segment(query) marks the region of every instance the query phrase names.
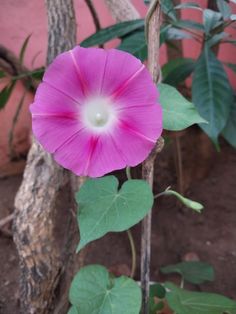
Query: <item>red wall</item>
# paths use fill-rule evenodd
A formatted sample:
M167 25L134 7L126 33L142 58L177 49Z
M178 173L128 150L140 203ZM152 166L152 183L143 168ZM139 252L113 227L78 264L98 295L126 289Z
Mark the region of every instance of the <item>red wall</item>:
M1 0L0 19L0 43L5 46L18 55L23 42L28 35L32 33L25 55L25 64L29 69L42 66L45 62L47 43L47 18L44 4L44 0ZM24 89L19 82L17 87L5 109L0 111L0 124L1 128L0 135L0 168L8 162L8 147L7 143L8 135L16 108L23 93ZM33 98L30 93L26 98L15 131L14 144L19 152L24 151L28 148L30 142L29 137L31 127L30 118L28 107ZM74 3L76 12L78 33L78 43L86 37L95 31L92 19L84 0L75 0ZM104 0L93 0L98 12L101 23L103 27L110 25L114 23L103 1ZM190 57L196 58L199 54L200 44L185 39L184 44L184 55ZM220 55L220 59L235 62L236 47L226 44L221 46ZM194 10L184 10L182 14L184 19L192 19L201 20L201 12ZM145 16L146 8L142 0L132 0L142 16ZM161 63L166 62L166 49L162 46L161 55ZM228 73L235 88L236 82L234 74L229 69ZM114 46L114 41L106 45L109 47ZM31 61L37 55L33 66ZM203 5L207 2L202 0L201 3ZM5 85L1 84L0 88ZM189 2L184 0L181 2Z

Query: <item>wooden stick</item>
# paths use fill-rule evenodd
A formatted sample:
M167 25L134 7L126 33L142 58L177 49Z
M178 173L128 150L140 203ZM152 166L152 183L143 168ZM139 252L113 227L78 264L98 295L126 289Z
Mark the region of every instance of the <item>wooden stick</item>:
M142 223L141 240L141 284L143 296L143 314L149 314L148 308L149 294L150 272L150 268L151 246L151 231L152 213L151 209L147 216L143 219ZM143 165L142 174L143 179L147 181L151 187L153 186L154 164L156 156L163 148L164 144L164 140L161 136L157 142L156 146L148 158L144 161Z
M152 76L154 83L157 83L159 76L159 67L158 63L159 55L159 47L160 25L160 0L154 0L151 4L147 15L146 22L146 30L148 46L148 68ZM143 299L142 310L143 314L149 314L149 293L150 271L151 242L151 229L152 213L151 209L149 213L142 222L141 243L141 283ZM159 138L155 147L147 159L143 162L142 175L143 179L147 181L152 189L153 185L154 164L157 153L161 151L163 147L164 143L163 138Z

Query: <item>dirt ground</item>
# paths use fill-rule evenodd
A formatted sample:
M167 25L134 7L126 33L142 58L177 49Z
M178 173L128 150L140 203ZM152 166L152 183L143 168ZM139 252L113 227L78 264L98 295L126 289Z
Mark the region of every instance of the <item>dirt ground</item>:
M236 156L235 151L224 143L222 152L213 154L203 178L200 179L198 166L201 156L195 156L195 160L188 162L188 155L184 163L187 167L191 166L195 171L195 179L188 186L185 195L204 204L205 208L203 214L197 214L184 208L171 197L160 198L155 204L153 211L153 224L152 247L151 276L153 281L166 279L159 271L160 266L176 263L190 256L194 256L213 265L216 273L216 280L212 283L203 285L197 289L221 293L236 299L236 211ZM0 233L0 314L19 314L18 293L19 271L17 255L12 238ZM130 250L126 233L107 234L104 238L94 242L88 247L85 259L85 264L92 263L103 264L116 273L128 273L130 266ZM176 152L171 148L167 148L158 161L157 172L155 176L155 190L160 191L170 185L174 188L176 187L176 174L173 165L173 156ZM14 196L21 181L21 175L0 178L0 219L13 211ZM140 242L140 225L133 227L133 233L137 248ZM139 267L137 267L135 279L139 280Z

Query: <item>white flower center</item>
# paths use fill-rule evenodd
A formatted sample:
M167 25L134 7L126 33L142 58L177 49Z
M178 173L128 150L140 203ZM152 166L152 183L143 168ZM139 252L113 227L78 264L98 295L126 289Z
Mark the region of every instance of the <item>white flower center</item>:
M82 113L83 120L86 126L91 129L97 132L102 132L107 130L113 123L116 117L115 116L115 111L110 100L108 98L102 97L95 97L97 98L93 98L89 99L83 104Z

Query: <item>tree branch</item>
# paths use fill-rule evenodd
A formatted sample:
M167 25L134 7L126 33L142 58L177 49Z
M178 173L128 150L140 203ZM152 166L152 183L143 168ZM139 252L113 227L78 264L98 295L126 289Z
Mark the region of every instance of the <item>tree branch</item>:
M129 0L118 0L120 1L114 0L105 0L105 2L116 22L120 22L125 21L132 20L140 18L140 15L136 9Z
M57 165L53 160L50 154L46 153L37 142L34 141L29 152L23 180L15 200L14 237L20 261L20 287L21 313L42 314L52 313L53 309L60 307L55 313L62 314L66 313L68 306L68 282L70 282L76 267L75 249L78 239L77 223L75 217L75 206L71 202L70 174ZM48 44L47 61L48 65L60 53L73 47L76 43L76 30L75 15L72 0L45 0L48 16ZM61 305L61 301L66 296L66 301Z

